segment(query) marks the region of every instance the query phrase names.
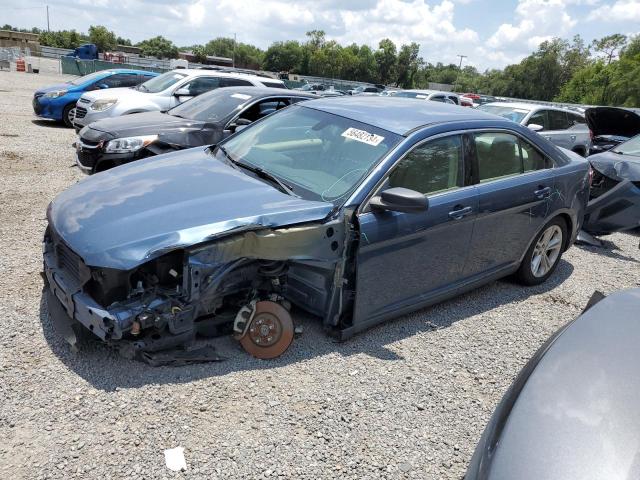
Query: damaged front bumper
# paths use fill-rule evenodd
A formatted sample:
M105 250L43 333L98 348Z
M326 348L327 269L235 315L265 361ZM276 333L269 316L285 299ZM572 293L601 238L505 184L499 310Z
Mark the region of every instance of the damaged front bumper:
M617 182L609 178L604 179L609 185L614 183L614 186L597 195L592 194L591 199L587 205L582 229L592 235L602 235L629 230L640 227L640 182L633 182L627 179Z

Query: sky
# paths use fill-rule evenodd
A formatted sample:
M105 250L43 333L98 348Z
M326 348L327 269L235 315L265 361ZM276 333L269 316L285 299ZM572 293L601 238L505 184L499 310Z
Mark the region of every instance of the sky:
M420 46L420 55L428 62L459 63L459 55L466 55L463 65L473 65L479 69L498 68L517 62L537 48L541 41L557 36L569 39L578 33L588 42L612 33L640 34L640 0L320 0L49 0L45 2L34 0L0 0L0 25L7 23L22 28L46 28L45 3L49 5L50 26L52 30L73 29L86 32L90 25L103 24L120 36L131 39L134 43L156 35L163 35L179 46L198 44L219 36L237 36L238 41L253 44L265 49L274 41L295 40L304 41L306 32L315 29L324 30L328 37L344 45L354 42L376 47L381 38L391 38L397 45L416 41Z

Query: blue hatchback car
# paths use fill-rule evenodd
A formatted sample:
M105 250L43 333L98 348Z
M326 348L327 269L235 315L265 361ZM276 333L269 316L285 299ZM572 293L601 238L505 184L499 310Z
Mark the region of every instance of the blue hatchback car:
M36 115L40 117L64 122L69 127L73 126L73 121L76 103L84 92L99 89L136 86L158 75L156 72L126 69L110 69L96 72L73 80L67 83L48 86L36 91L33 98L33 108Z
M312 100L287 107L247 127L213 147L200 147L146 159L105 171L71 186L50 204L44 244L44 263L49 309L54 322L72 344L78 331L87 331L131 356L157 363L158 351L189 344L196 334L233 333L247 351L258 358L273 358L285 351L293 339L292 305L318 316L329 333L343 339L380 322L449 298L511 273L526 285L540 284L553 274L564 251L572 245L582 220L589 191L588 162L582 157L557 147L525 127L496 116L456 106L396 97L358 97Z

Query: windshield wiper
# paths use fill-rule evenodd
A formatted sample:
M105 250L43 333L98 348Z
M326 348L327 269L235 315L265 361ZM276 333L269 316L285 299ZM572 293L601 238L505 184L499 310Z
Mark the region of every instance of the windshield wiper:
M218 145L218 148L232 164L238 166L254 173L261 178L269 181L277 186L279 190L286 194L300 198L300 196L294 193L291 187L269 172L260 167L249 164L232 158L227 151L224 146Z

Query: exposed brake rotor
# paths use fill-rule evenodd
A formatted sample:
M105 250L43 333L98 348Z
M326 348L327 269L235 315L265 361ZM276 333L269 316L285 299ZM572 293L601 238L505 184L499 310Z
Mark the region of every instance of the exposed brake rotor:
M294 327L293 322L289 313L282 305L271 301L260 301L255 304L255 309L253 317L245 333L240 340L241 345L248 353L257 358L262 359L270 359L278 357L288 349L294 337Z

